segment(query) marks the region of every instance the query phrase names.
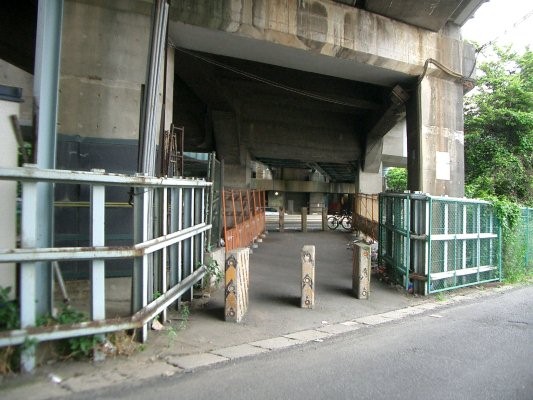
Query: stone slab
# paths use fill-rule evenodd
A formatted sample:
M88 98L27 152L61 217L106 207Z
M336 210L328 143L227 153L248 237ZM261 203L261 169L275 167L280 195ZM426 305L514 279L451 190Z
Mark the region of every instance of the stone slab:
M408 314L399 310L396 310L392 311L380 314L379 315L385 318L391 319L392 320L396 320L404 318L408 316Z
M183 369L167 363L162 361L160 361L145 365L139 366L139 368L131 368L131 364L123 365L125 366L117 371L127 377L126 379L133 379L138 380L149 379L159 377L167 377L183 371Z
M356 319L354 321L360 324L371 325L376 325L384 323L389 322L392 320L379 315L371 315L369 316L368 316Z
M318 330L302 330L304 331L300 331L285 335L284 336L291 339L295 339L303 342L307 342L315 340L320 340L332 336L326 332L322 332Z
M228 358L218 355L210 353L201 353L199 354L187 355L185 356L169 357L166 359L167 363L187 370L216 364L222 362L228 361Z
M110 386L110 385L122 383L126 380L123 374L112 371L110 371L105 373L105 380L102 375L96 372L95 373L78 376L66 379L60 383L61 386L73 392L80 392L98 389Z
M407 307L396 311L404 313L407 315L413 315L420 314L428 310L427 308L417 306L413 306L411 307Z
M211 353L225 357L229 359L234 359L238 358L247 357L267 352L270 350L264 348L253 346L249 344L241 344L243 345L238 345L219 349L211 351Z
M271 350L285 348L304 343L303 341L302 341L281 336L282 337L276 337L272 338L249 343L250 345L259 347Z
M354 331L359 329L363 326L357 323L348 325L345 323L338 323L340 324L325 325L317 329L319 330L326 333L333 334L341 334L347 332Z
M423 303L415 306L413 307L421 308L427 310L431 310L439 307L439 304L433 303Z

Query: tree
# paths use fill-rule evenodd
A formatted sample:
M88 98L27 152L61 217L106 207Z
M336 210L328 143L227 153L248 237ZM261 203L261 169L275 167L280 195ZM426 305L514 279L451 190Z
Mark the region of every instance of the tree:
M394 168L389 168L386 174L386 184L388 190L398 191L402 191L407 190L407 172L406 168L396 168L392 167Z
M475 93L465 101L465 179L467 196L478 197L491 201L503 229L503 269L505 279L510 281L527 280L532 276L533 270L526 265L527 244L520 232L520 204L533 206L533 54L528 49L522 56L512 52L508 49L494 48L495 60L483 63L480 67L481 73Z
M474 197L495 197L529 205L533 205L533 53L528 50L521 56L507 49L494 48L496 59L480 65L481 74L476 92L465 100L465 177L467 195Z

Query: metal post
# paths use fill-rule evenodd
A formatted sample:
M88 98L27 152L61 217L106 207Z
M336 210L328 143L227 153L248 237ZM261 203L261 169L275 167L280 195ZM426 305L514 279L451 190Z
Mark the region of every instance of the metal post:
M301 231L304 233L308 232L307 231L307 209L306 207L302 207L301 210Z
M105 260L96 259L91 261L90 279L91 291L91 320L105 320ZM91 190L90 208L91 214L91 246L105 246L105 187L92 185ZM94 357L95 361L103 361L105 358L105 353L100 351L94 351ZM103 342L104 336L99 334L99 339ZM103 172L105 171L92 169L92 172Z
M55 168L56 150L56 137L58 92L60 69L61 36L63 13L63 0L40 0L38 5L34 81L34 107L36 115L37 149L37 167L51 169ZM53 185L48 183L38 183L37 188L37 204L39 204L39 222L36 227L37 231L36 242L36 247L53 247ZM50 263L39 262L35 271L36 286L36 310L39 315L50 314L52 307L52 271Z
M36 277L37 273L36 268L36 263L29 262L27 263L21 263L20 272L20 320L21 328L25 328L35 326L36 316L36 309L37 295L36 290L37 282ZM37 210L37 184L32 182L23 183L22 211L21 230L22 234L21 241L22 248L36 248ZM21 370L24 372L31 372L35 367L35 358L36 344L31 344L23 348L21 355Z
M192 188L183 189L183 228L186 228L192 226L193 220L193 203L192 201L194 196L192 194L193 190ZM193 255L192 251L193 247L193 242L192 237L183 241L183 277L186 277L190 275L192 271ZM192 300L192 291L187 291L182 298L186 301Z
M149 259L150 255L146 255L135 258L134 263L132 286L132 314L143 308L148 302L148 279ZM134 216L134 233L135 243L140 243L148 240L149 218L149 208L151 193L150 189L144 188L135 189ZM142 342L146 342L148 331L145 323L138 334L138 340Z
M163 188L162 196L161 219L162 222L161 227L161 233L164 237L168 232L168 188ZM162 251L161 258L160 273L161 293L164 294L167 292L167 272L168 254L169 250L166 246ZM165 308L162 313L162 321L167 321L167 308Z
M171 189L170 220L170 232L177 232L179 229L179 225L181 220L180 207L180 197L181 189ZM178 243L171 246L169 250L169 278L171 287L175 286L179 282L178 278L179 268L179 258L178 253L182 243Z

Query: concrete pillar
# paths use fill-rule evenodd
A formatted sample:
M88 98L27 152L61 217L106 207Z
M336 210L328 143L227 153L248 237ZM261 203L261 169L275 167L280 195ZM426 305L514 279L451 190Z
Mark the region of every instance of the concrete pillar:
M244 316L247 310L248 304L249 274L249 248L238 248L230 252L226 255L225 272L225 320L232 322L240 322Z
M301 256L301 275L302 279L301 284L301 308L307 308L311 309L314 308L315 300L315 247L314 245L306 245L302 247Z
M18 116L20 107L20 91L15 88L10 88L3 86L0 89L5 89L0 94L0 144L0 167L17 167L18 161L18 146L15 134L9 117L13 115ZM0 205L0 221L2 221L2 228L0 231L0 248L5 249L14 249L16 246L16 211L17 183L10 181L0 181L0 191L2 198ZM0 265L0 287L6 288L11 286L10 297L14 299L16 292L16 269L14 263ZM14 94L7 96L6 93L7 89Z
M284 207L280 207L279 210L279 232L284 232L284 223L285 209Z
M301 210L301 229L303 233L307 232L307 209L306 207L302 207Z
M151 6L148 2L143 8L133 2L131 6L107 7L102 1L65 1L62 43L58 130L61 134L103 139L123 139L138 140L141 87L145 82L150 31L150 20ZM90 165L94 168L106 168L106 159L101 159L102 165Z
M322 230L325 231L326 231L327 223L327 208L325 207L321 209L322 223Z
M353 263L352 286L353 295L358 299L369 299L371 267L371 246L363 243L356 243L353 249Z
M320 213L322 209L325 205L325 195L324 193L316 192L312 192L310 193L309 194L309 213L312 214L316 213Z
M464 148L463 91L462 84L453 80L444 79L432 76L426 76L422 81L407 104L408 174L408 186L410 190L417 190L433 195L445 195L457 197L464 197Z
M377 173L365 172L359 170L358 189L358 193L373 194L380 193L382 190L382 167L379 168Z

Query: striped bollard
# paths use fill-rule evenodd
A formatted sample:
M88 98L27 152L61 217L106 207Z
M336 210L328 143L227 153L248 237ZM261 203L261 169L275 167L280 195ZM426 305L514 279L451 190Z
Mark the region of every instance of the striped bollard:
M315 298L314 294L315 286L315 245L306 245L302 248L301 255L301 269L302 273L301 275L302 279L301 284L301 308L307 308L311 309L314 308Z
M369 299L371 264L371 246L363 243L356 243L353 249L353 280L352 289L354 296L358 299Z

